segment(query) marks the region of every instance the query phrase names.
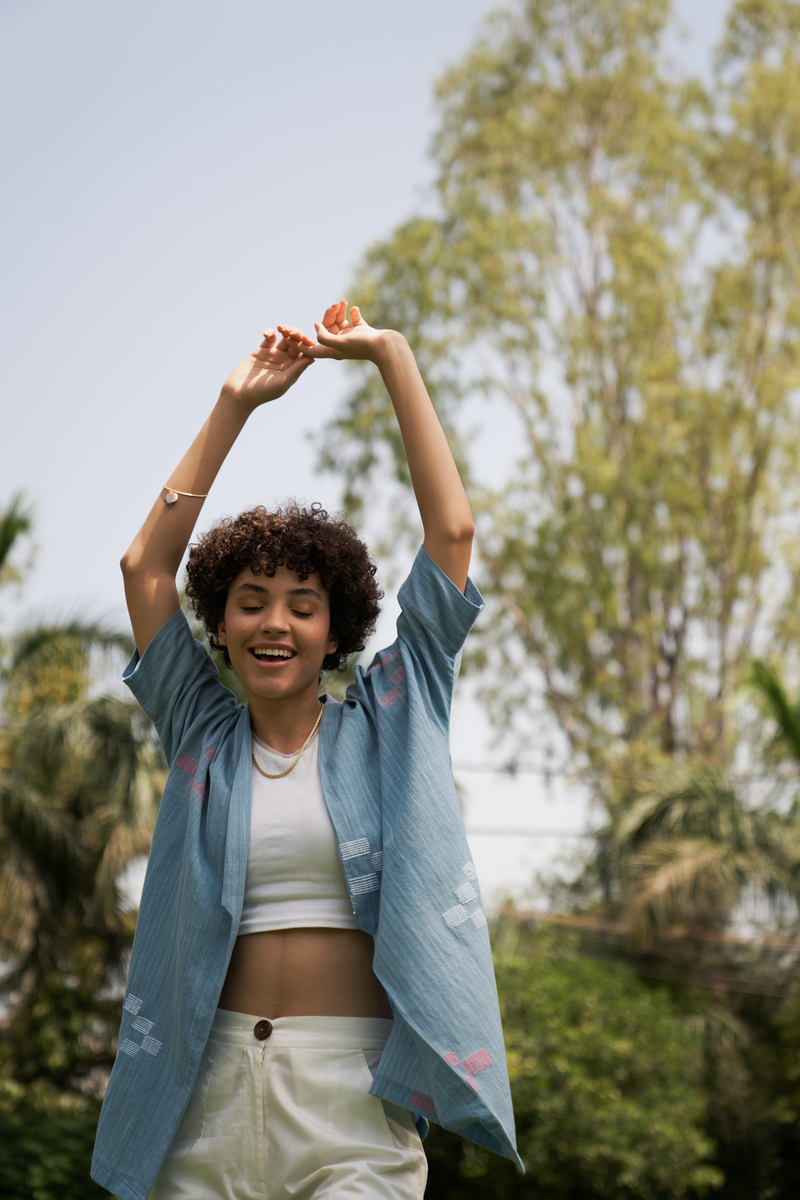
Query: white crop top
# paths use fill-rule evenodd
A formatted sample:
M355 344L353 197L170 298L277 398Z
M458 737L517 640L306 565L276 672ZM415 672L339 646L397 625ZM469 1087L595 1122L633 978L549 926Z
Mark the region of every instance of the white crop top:
M251 828L243 907L238 935L298 927L357 928L331 822L323 796L319 768L319 735L317 731L294 769L281 779L266 779L252 766L252 795ZM283 755L252 736L253 751L263 769L273 775L285 771L297 754Z

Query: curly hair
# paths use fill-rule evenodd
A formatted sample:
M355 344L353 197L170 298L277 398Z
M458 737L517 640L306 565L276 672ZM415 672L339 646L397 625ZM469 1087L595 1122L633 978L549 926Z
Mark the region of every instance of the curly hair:
M280 565L292 570L303 580L315 573L330 596L331 630L338 638L338 650L325 656L321 669L344 671L350 654L364 649L367 637L374 631L382 596L375 579L376 569L367 549L349 524L328 514L318 502L305 509L292 502L271 512L261 505L234 518L226 517L209 530L191 548L187 565L187 593L198 619L203 623L212 649L222 653L227 665L231 666L227 650L218 640L218 626L224 615L229 585L245 569L271 577Z

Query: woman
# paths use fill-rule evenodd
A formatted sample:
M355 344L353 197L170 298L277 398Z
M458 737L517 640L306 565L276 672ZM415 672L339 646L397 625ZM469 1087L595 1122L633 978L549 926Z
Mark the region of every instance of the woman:
M461 646L482 604L467 576L473 524L465 492L410 349L399 333L373 329L342 301L326 310L316 343L296 329L280 326L229 376L211 416L171 477L122 563L137 651L124 677L156 725L171 769L153 841L128 978L118 1054L98 1127L92 1176L123 1200L229 1197L422 1197L427 1172L420 1142L430 1118L518 1162L486 924L453 790L448 747L449 709ZM424 543L401 593L397 641L357 675L344 705L318 698L319 674L362 646L378 612L373 566L353 531L317 508L247 513L213 528L190 553L188 590L213 644L221 647L244 685L249 705L238 707L181 614L175 576L201 506L228 451L254 409L282 395L318 357L368 359L377 365L394 405L424 529Z

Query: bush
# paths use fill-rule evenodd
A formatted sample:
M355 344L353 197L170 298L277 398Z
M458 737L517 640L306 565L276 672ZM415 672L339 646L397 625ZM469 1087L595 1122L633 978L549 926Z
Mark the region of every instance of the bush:
M723 1174L707 1161L714 1148L702 1128L706 1108L701 1088L702 1064L698 1039L682 1028L665 990L644 985L625 964L582 960L556 960L539 955L508 957L496 963L520 1153L527 1168L524 1178L510 1163L433 1126L426 1145L429 1161L428 1195L439 1200L534 1200L539 1197L606 1197L612 1199L678 1197L721 1186Z
M0 1081L0 1195L5 1200L108 1200L109 1194L90 1179L89 1173L100 1102L75 1095L60 1094L39 1084L24 1088L8 1081Z

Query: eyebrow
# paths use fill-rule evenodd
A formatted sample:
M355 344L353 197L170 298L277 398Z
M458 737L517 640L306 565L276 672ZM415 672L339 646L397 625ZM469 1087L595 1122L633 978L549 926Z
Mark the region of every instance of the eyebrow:
M310 587L297 587L289 590L286 594L290 596L310 596L320 600L324 599L318 591ZM244 583L237 587L235 594L250 591L254 591L269 594L269 588L263 585L256 583Z

